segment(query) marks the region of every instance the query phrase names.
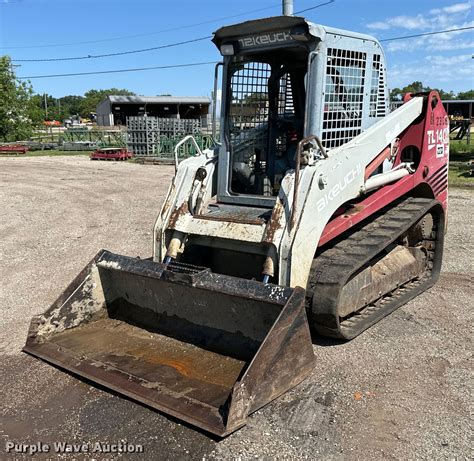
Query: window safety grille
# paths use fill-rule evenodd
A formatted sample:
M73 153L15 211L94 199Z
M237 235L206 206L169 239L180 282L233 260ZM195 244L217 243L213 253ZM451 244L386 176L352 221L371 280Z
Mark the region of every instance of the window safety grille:
M370 104L369 117L377 117L377 106L378 92L380 69L380 55L373 55L372 73L370 95Z
M294 107L292 90L291 85L291 81L290 74L286 73L280 80L280 85L279 89L280 91L278 105L278 112L279 116L284 116L289 117L294 116Z
M371 84L370 100L370 104L369 117L384 117L386 114L385 87L385 81L383 69L381 63L381 55L373 55L372 75Z
M261 158L264 159L266 154L268 134L268 114L269 110L268 97L268 82L271 72L270 64L257 62L248 62L244 64L240 63L236 64L236 69L232 75L230 85L231 89L230 126L229 134L234 162L247 162L257 151L261 152Z
M295 118L295 112L291 81L291 77L289 73L287 73L280 79L279 84L278 111L278 117L289 119ZM287 138L289 134L287 130L282 130L276 138L276 153L277 157L281 157L286 152L288 140Z
M326 148L331 149L346 143L361 132L362 122L366 53L354 51L329 48L328 54L323 122L322 140Z
M385 79L385 73L383 68L381 67L380 71L379 80L378 90L377 103L377 117L384 117L387 113L387 102L385 92L385 86L386 88Z

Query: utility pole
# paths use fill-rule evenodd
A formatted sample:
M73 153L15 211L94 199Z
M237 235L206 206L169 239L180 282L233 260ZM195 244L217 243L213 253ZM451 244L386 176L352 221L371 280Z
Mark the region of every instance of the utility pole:
M47 95L48 94L44 93L44 97L45 113L45 117L47 120L48 116L48 110L47 99Z
M283 15L288 16L293 16L293 0L283 0Z

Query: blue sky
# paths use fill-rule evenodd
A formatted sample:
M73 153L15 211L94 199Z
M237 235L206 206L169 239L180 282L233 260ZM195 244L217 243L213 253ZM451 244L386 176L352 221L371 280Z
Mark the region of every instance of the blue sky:
M208 36L220 26L255 18L281 14L281 0L241 0L237 1L209 0L196 1L180 0L0 0L0 54L9 54L14 59L34 59L103 54L151 47ZM372 34L381 39L474 25L473 1L419 0L337 0L332 4L304 13L307 18L316 23ZM388 79L390 88L403 86L415 80L420 80L427 85L457 92L474 88L474 32L470 31L460 32L384 43L388 65ZM209 95L213 85L213 65L201 67L159 70L131 73L39 79L32 80L35 91L41 93L45 92L57 97L72 94L82 94L90 88L123 87L142 95L172 94L177 95ZM220 56L213 44L206 40L178 47L138 54L80 61L41 63L24 63L16 69L18 76L24 76L156 66L219 60ZM295 0L295 11L311 7L325 0ZM197 27L192 24L217 20ZM119 38L139 34L150 34L138 37ZM241 15L232 19L218 19L234 15ZM176 30L168 30L181 26L191 26ZM265 7L264 11L247 13ZM84 43L96 40L104 40L97 43Z

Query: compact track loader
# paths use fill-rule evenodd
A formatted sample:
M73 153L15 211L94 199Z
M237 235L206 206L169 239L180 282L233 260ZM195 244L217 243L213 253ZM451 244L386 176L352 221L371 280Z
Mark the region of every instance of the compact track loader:
M311 334L350 339L434 284L440 273L447 210L448 118L437 92L407 95L400 108L389 112L385 60L380 44L372 37L313 24L301 17L279 16L220 28L212 38L223 57L219 146L179 162L176 149L176 173L155 224L153 258L147 261L100 251L45 313L33 319L24 351L222 437L245 425L247 416L305 379L315 363ZM182 142L195 142L190 136Z

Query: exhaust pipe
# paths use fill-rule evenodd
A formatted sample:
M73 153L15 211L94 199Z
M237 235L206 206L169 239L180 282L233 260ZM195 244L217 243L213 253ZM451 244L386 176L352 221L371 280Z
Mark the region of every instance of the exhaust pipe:
M293 16L293 0L283 0L283 15L288 16Z

